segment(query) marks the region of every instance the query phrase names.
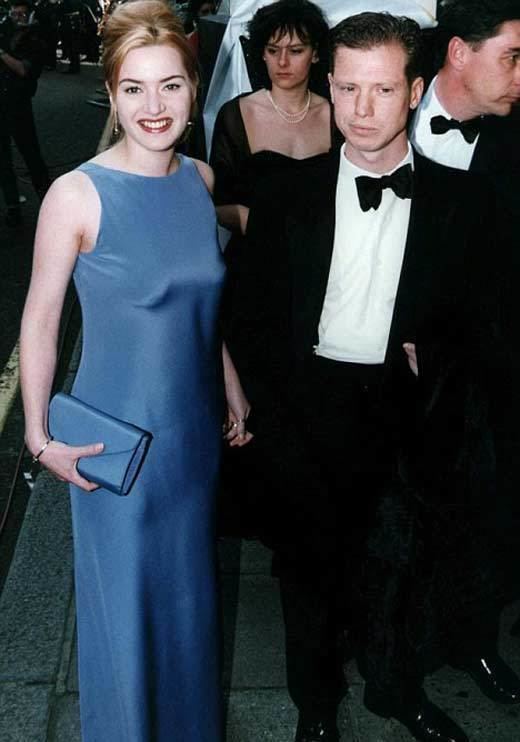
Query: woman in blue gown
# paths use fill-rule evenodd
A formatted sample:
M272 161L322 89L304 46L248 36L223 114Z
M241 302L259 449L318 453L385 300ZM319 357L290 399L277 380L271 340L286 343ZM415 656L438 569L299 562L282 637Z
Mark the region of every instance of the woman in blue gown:
M218 310L224 273L211 197L212 173L208 166L175 153L175 145L187 127L197 87L196 63L177 18L161 0L138 0L117 7L104 30L104 68L118 139L112 147L54 183L43 204L37 230L32 280L22 322L21 361L27 447L53 474L71 484L79 654L80 707L83 742L219 742L222 738L216 588L214 517L225 390L228 405L227 436L231 444L241 446L251 438L244 427L249 408L218 330ZM103 441L85 440L85 446L71 447L48 438L47 411L55 365L56 341L64 295L72 274L83 312L83 350L73 392L82 401L151 432L154 438L130 495L121 498L82 478L76 468L78 458L101 453Z

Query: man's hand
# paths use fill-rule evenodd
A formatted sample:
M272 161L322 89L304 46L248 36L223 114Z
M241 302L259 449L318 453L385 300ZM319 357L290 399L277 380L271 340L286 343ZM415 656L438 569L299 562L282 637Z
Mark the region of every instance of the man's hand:
M403 348L407 356L409 366L414 375L418 377L418 367L416 351L416 347L414 343L407 342L403 344Z

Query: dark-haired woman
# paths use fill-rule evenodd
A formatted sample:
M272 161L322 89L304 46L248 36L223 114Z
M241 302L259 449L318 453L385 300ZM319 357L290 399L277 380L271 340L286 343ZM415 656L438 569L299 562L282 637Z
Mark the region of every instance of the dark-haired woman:
M297 195L299 182L312 177L336 142L329 100L315 92L326 85L328 27L320 8L306 0L280 0L257 11L249 26L248 55L254 77L259 66L265 86L225 103L216 120L211 159L215 172L217 212L222 223L235 231L225 253L230 268L226 297L226 337L253 410L255 436L250 446L230 453L230 458L243 460L240 476L235 460L229 468L221 510L222 526L241 535L256 535L275 549L276 573L281 577L282 599L287 612L288 586L313 569L321 575L320 554L323 530L314 513L304 511L310 502L325 502L327 494L304 448L291 369L284 364L292 338L284 319L292 314L286 305L291 296L286 246L281 239L285 209ZM300 709L315 701L301 685L286 611L288 687L291 696ZM330 696L334 691L317 667L314 680L318 697L334 707L338 699ZM311 497L302 496L303 488L310 489ZM239 486L234 496L234 482Z
M216 118L210 161L215 173L215 200L220 223L233 232L225 252L228 271L225 305L226 336L238 355L238 363L246 377L245 383L255 398L255 412L261 440L256 440L251 455L228 457L244 459L248 485L233 497L233 482L237 482L236 462L232 462L230 482L224 489L225 497L221 511L224 528L262 534L270 541L274 539L272 511L265 499L265 492L274 492L272 487L263 485L261 474L272 471L271 459L278 447L274 442L285 402L285 370L280 367L279 342L285 342L275 299L264 294L262 276L270 260L278 260L284 251L278 240L283 212L278 207L281 201L287 204L293 190L282 185L287 182L297 184L332 148L335 130L329 101L314 91L326 88L328 25L322 11L308 0L280 0L257 10L248 26L247 59L255 92L239 96L224 104ZM283 531L283 517L278 522Z
M236 97L224 105L217 116L212 142L211 161L216 177L215 195L220 223L238 233L245 234L252 199L264 177L272 180L279 169L294 168L296 174L304 161L328 151L332 145L333 125L329 101L314 91L325 86L326 79L327 41L328 27L322 11L308 0L281 0L258 9L249 24L248 57L254 84L263 86L254 92Z

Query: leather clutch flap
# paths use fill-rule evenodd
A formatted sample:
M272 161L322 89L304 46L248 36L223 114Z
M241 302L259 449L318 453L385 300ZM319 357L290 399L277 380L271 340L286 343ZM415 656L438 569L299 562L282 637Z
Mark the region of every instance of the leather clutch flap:
M134 425L107 414L83 402L71 395L60 392L53 397L49 406L49 433L56 440L74 446L79 446L100 442L104 443L104 451L94 456L80 458L77 463L78 472L86 479L119 495L127 495L136 479L152 438L150 433Z

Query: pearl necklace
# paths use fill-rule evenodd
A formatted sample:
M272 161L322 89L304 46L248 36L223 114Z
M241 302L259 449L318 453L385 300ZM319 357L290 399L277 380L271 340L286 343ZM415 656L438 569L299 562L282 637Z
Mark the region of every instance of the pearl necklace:
M270 90L266 90L267 96L276 113L288 124L297 124L304 120L309 110L311 101L311 94L310 90L307 90L307 100L305 106L301 111L294 113L287 112L279 107L274 100Z

